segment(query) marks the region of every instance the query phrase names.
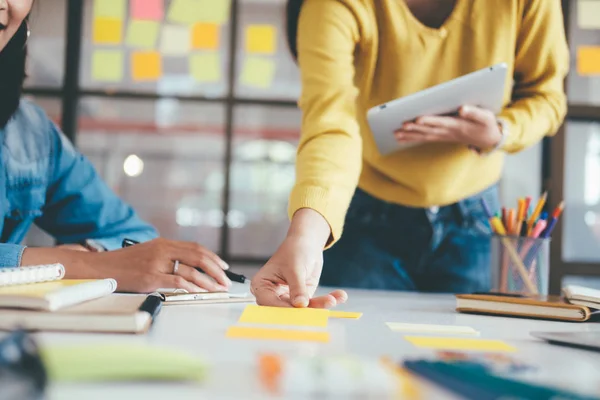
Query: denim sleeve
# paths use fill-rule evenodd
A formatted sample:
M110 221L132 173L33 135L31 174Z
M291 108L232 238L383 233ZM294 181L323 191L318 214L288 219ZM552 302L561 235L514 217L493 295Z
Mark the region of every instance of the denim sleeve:
M13 244L0 243L0 269L5 268L16 267L20 266L22 254L25 248L25 246Z
M81 243L87 239L92 239L101 244L108 250L120 249L123 238L128 238L141 242L151 240L159 235L151 225L140 219L131 206L122 201L106 184L100 177L89 160L79 153L53 123L49 122L52 139L51 159L54 163L51 168L45 206L42 216L35 221L37 225L52 235L61 243Z

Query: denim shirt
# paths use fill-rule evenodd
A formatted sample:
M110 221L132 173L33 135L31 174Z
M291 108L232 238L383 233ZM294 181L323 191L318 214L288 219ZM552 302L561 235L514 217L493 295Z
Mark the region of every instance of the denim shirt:
M2 169L0 176L0 268L19 266L24 248L21 243L33 223L56 238L59 243L82 243L87 239L92 239L109 250L120 248L122 240L127 237L139 241L148 241L158 236L153 227L141 220L130 206L117 197L99 176L88 159L76 151L71 144L40 108L22 99L19 109L4 128L0 130L0 165Z

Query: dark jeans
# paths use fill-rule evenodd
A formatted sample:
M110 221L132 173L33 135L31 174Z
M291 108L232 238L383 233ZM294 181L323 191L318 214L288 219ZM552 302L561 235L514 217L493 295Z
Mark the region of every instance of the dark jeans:
M330 249L324 252L324 266L320 285L372 289L435 292L465 293L490 290L490 277L491 231L481 201L482 196L493 210L499 209L498 188L494 186L479 194L449 206L426 208L412 208L380 201L359 189L355 194L346 217L345 226L341 239Z

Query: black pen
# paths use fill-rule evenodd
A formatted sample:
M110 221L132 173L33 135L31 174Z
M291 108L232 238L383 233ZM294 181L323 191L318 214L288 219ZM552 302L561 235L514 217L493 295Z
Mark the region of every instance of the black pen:
M147 312L151 316L152 324L155 319L161 311L162 307L162 301L160 297L152 294L146 297L146 298L139 308L139 311Z
M228 270L224 270L225 273L228 278L232 281L240 283L244 283L249 279L243 275L234 273ZM122 246L123 248L133 246L131 245L139 244L139 242L131 239L130 239L125 238L122 242ZM196 267L195 269L202 273L206 273L201 269Z

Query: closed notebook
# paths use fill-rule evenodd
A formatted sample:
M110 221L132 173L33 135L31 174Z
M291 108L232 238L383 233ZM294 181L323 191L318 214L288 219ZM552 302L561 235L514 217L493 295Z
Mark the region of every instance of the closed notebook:
M534 318L569 321L583 322L589 320L592 314L588 307L578 305L570 304L560 297L556 296L509 296L487 295L456 295L457 303L457 311L467 313L475 313Z
M115 294L62 309L54 312L12 309L0 309L0 330L11 330L17 327L28 330L41 331L82 332L143 333L150 327L153 318L160 308L161 301L157 296L134 295L121 295Z
M0 287L36 283L63 279L65 272L64 266L60 264L47 264L49 265L44 265L9 268L0 268Z
M580 286L572 285L567 285L563 290L563 294L567 301L572 304L584 306L595 309L600 309L600 290L593 289Z
M111 294L116 290L117 284L114 279L102 279L100 280L64 280L23 285L11 286L0 288L0 308L20 308L53 311L76 304Z

